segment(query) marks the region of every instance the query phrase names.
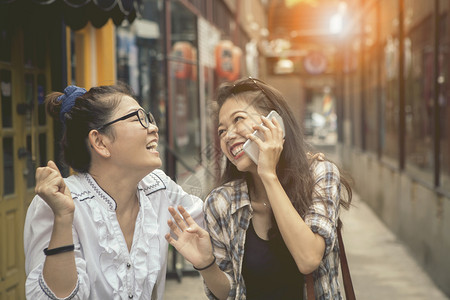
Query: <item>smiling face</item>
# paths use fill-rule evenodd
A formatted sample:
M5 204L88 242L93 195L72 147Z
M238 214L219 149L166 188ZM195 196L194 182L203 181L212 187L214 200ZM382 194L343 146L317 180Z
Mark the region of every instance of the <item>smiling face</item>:
M233 97L226 100L220 109L219 114L219 120L218 133L220 141L221 150L226 156L237 168L241 172L256 172L256 166L243 150L243 145L247 140L246 135L253 132L252 126L256 125L261 123L261 113L256 110L253 106L249 105L247 101Z
M120 168L129 169L137 172L141 171L144 176L162 165L157 148L158 138L158 129L156 125L150 123L148 128L144 128L139 120L137 114L132 117L122 120L110 125L113 129L114 133L114 138L109 139L107 146L111 156L109 162ZM124 96L121 100L117 108L110 119L112 120L116 119L136 111L141 108L137 101L128 96Z

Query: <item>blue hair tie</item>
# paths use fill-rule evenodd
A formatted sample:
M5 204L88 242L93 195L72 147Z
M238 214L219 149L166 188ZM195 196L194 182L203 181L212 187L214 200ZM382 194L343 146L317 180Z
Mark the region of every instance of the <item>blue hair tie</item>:
M83 95L87 92L86 89L82 88L73 85L67 86L64 90L64 94L63 94L56 99L61 102L60 119L63 124L65 124L65 113L69 112L74 105L75 103L76 98L77 98Z

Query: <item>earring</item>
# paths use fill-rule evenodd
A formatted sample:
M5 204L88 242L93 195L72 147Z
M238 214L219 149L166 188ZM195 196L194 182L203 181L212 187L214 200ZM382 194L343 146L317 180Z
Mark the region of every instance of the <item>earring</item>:
M110 154L107 150L106 155L108 158L110 155Z

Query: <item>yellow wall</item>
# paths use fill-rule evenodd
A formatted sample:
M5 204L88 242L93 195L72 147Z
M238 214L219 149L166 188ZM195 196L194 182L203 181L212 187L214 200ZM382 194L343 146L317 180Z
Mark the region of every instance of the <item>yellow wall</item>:
M108 23L100 29L96 30L97 70L97 81L98 85L110 85L116 83L116 61L115 57L116 55L115 28L111 18Z
M116 84L115 35L115 25L110 19L102 28L98 29L89 24L82 29L71 33L75 35L75 45L73 50L75 51L76 67L75 81L77 85L88 89L94 86ZM70 30L68 30L68 69L68 84L72 84L71 63Z

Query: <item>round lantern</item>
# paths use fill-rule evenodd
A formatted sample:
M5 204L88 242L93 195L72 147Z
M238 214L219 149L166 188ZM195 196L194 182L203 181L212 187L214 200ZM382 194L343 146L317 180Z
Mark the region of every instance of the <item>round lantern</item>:
M196 81L197 79L198 73L197 69L197 65L196 64L192 64L189 66L191 70L190 75L190 77L192 81ZM191 47L192 53L191 59L194 61L198 60L197 59L197 49L193 47Z
M239 47L235 46L234 45L232 52L233 71L230 75L228 79L231 81L237 80L239 78L240 74L240 67L241 63L242 51Z
M188 42L180 41L173 44L172 55L175 57L181 58L182 61L173 62L174 68L175 77L181 79L185 79L191 76L191 72L192 68L191 64L185 62L192 60L193 56L193 52L191 44Z
M229 80L233 80L239 78L240 59L242 52L239 48L234 45L231 41L227 40L221 40L217 45L215 49L216 67L216 72L219 78L221 78Z

